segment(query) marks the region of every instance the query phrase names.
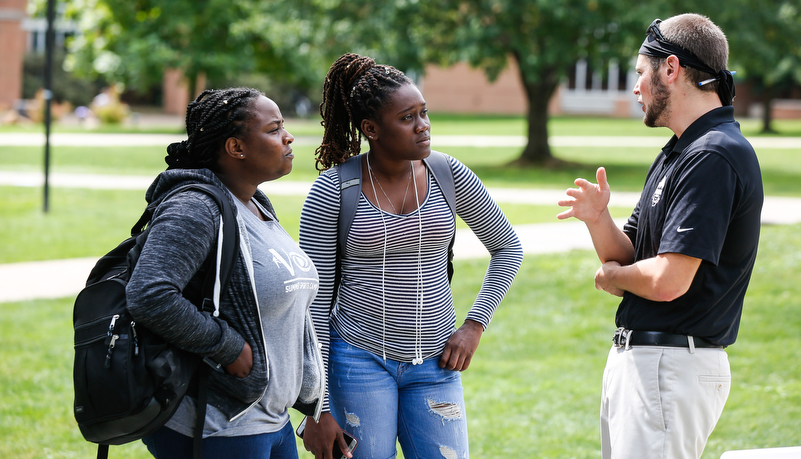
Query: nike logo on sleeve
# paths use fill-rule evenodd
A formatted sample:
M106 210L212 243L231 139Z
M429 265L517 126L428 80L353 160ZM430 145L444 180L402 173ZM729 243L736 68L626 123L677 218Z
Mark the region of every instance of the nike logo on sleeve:
M677 227L677 232L681 233L684 232L690 231L694 229L695 228L683 228L680 226Z

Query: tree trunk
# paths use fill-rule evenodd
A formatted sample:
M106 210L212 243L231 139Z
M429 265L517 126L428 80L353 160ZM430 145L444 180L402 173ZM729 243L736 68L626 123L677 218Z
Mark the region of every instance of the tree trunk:
M773 133L775 132L772 127L772 111L773 91L771 87L765 87L764 92L762 104L763 105L762 122L762 133Z
M528 124L527 134L528 138L527 145L516 163L522 165L539 165L544 166L553 165L560 161L552 156L548 141L548 107L551 99L558 85L557 70L552 68L543 69L536 82L530 82L521 67L519 65L523 85L525 90L528 102L527 120Z
M191 103L196 98L197 94L197 74L184 74L186 79L187 87L187 91L188 101Z

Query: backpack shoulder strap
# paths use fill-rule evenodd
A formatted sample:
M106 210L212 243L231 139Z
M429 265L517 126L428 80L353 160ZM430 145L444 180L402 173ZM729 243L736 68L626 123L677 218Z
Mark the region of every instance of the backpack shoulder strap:
M338 216L336 257L333 291L329 312L333 309L336 299L341 277L341 265L340 260L344 250L349 232L357 209L361 190L362 171L361 154L349 158L344 162L336 166L338 174L340 195L340 210Z
M220 299L231 277L235 263L238 257L240 248L240 240L235 211L224 191L219 187L208 184L187 184L171 192L170 196L179 192L191 189L202 191L214 198L220 208L221 216L221 226L218 234L215 269L209 269L203 283L203 297L202 310L211 310L217 315ZM193 427L193 459L200 459L202 448L202 434L205 422L207 407L209 382L208 377L209 368L200 365L198 376L198 393L196 417L196 421ZM204 362L217 371L221 371L220 365L205 357ZM268 210L273 211L271 204Z
M455 194L455 186L453 172L449 161L446 155L440 152L432 150L429 156L423 160L430 169L446 200L453 214L456 215L455 204L456 199Z
M440 152L432 150L429 156L423 160L429 168L443 193L445 199L453 215L456 216L456 212L455 203L456 199L455 194L455 182L452 169L449 161L446 155ZM451 280L453 275L453 260L454 256L453 249L455 238L455 233L449 244L448 253L448 279Z
M356 155L337 166L339 179L340 191L340 209L338 221L338 250L344 251L345 243L357 209L361 190L362 170L361 155Z
M188 184L178 188L172 192L165 199L180 192L192 189L207 193L214 199L220 208L221 216L221 225L218 237L215 269L210 269L203 283L203 299L202 309L216 312L214 306L214 299L219 297L224 291L232 274L235 263L239 254L240 241L235 211L224 191L215 185L205 184ZM216 290L216 276L219 276L219 291Z
M340 210L338 222L338 243L340 248L344 248L348 233L355 215L361 189L362 170L361 163L361 155L356 155L337 166L338 170L340 189ZM442 191L452 213L456 216L455 205L455 189L453 172L446 155L440 152L432 150L428 158L423 160L429 168Z
M336 267L333 304L341 275L340 270L339 259L344 249L349 231L357 209L361 188L362 173L361 160L361 155L356 155L337 166L340 186L340 209L338 221L337 244L337 263ZM454 177L450 163L446 155L440 152L432 150L429 156L423 160L432 173L440 188L453 215L456 216L455 201L456 203ZM448 255L448 278L451 279L453 274L453 252L455 237L450 240Z

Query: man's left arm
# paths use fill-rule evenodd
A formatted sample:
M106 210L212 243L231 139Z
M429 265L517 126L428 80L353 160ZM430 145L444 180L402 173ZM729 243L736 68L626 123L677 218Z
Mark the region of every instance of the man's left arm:
M616 296L622 296L625 290L645 299L664 302L671 301L685 294L689 289L702 260L697 258L677 253L666 253L628 265L623 266L616 262L608 262L603 264L595 274L595 285L597 289L602 290Z
M620 297L626 291L649 300L665 302L674 300L688 292L703 259L716 265L727 233L733 198L737 184L737 175L729 162L720 155L713 152L699 152L684 161L672 178L674 182L669 206L659 241L660 254L623 266L614 262L604 263L595 274L595 287Z

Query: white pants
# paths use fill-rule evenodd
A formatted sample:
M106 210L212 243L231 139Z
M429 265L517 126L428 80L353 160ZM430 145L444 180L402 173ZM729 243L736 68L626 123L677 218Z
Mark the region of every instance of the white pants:
M603 378L601 410L601 435L602 455L604 459L698 459L721 414L732 385L727 352L718 348L696 348L693 354L688 348L638 346L627 349L614 347L610 350Z

